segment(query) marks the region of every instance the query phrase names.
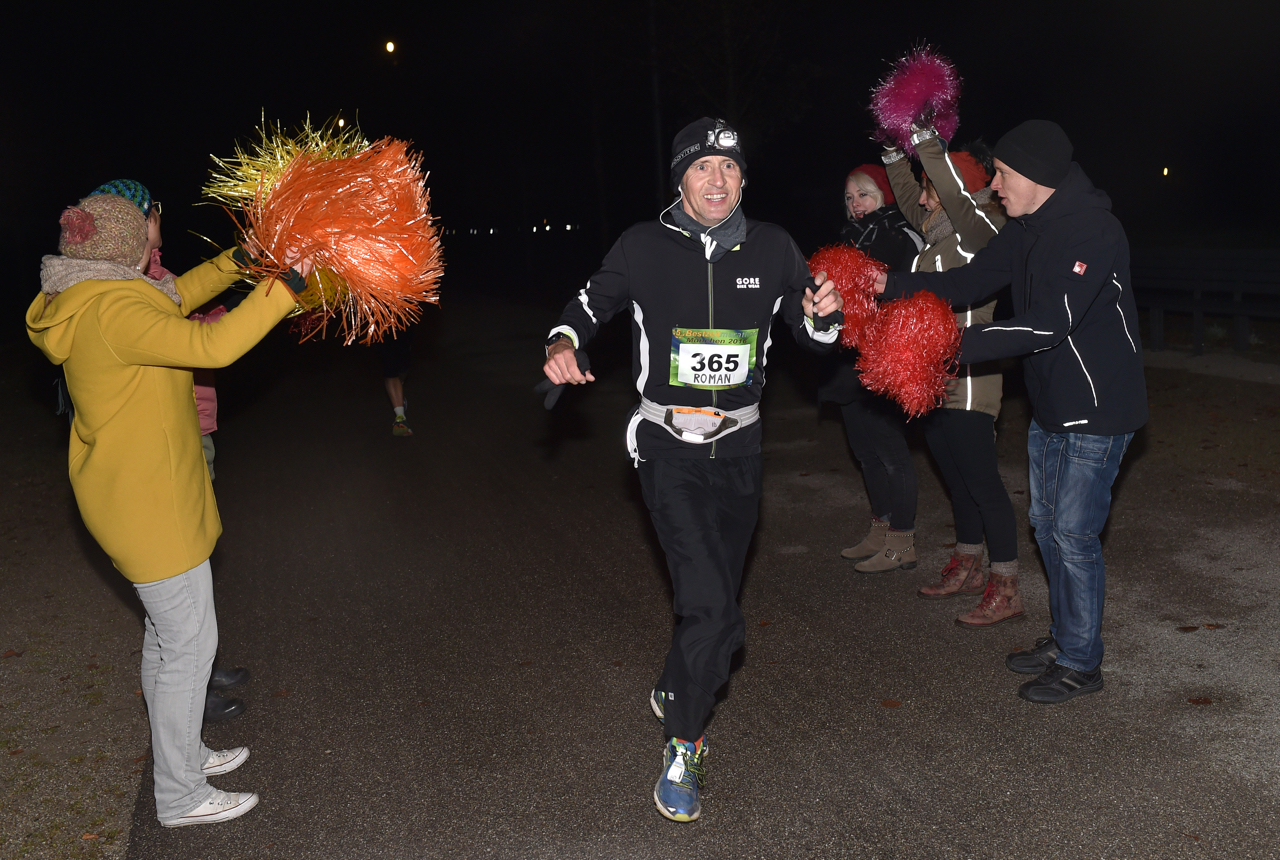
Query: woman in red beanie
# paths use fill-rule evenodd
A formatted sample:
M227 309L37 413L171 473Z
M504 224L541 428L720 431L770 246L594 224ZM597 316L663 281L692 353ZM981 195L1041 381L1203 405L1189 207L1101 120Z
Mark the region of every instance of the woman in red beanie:
M997 367L987 365L961 365L956 379L948 385L946 402L925 419L926 439L951 496L956 533L954 550L936 582L920 587L918 595L929 600L982 593L979 605L955 619L960 626L982 628L1021 617L1025 613L1019 593L1016 523L1012 504L998 471L994 423L1001 405L1002 377ZM991 175L989 150L979 144L966 151L949 151L933 129L922 129L912 138L924 171L918 183L903 152L893 148L883 154L891 184L901 199L917 198L918 206L909 206L904 214L923 233L928 243L917 259L913 271L944 271L964 265L995 236L1008 219L988 185ZM992 321L995 300L983 305L955 308L957 323L960 327ZM984 535L989 555L990 573L982 568Z

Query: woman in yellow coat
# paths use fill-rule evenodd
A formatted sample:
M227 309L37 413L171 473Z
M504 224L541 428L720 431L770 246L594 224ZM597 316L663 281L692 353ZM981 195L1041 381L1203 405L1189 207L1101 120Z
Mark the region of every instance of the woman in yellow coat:
M297 305L285 283L263 280L241 305L213 325L190 321L185 316L239 279L239 265L229 251L181 276L155 280L142 275L160 238L160 207L141 184L121 179L103 186L62 214L59 255L45 256L41 268L42 291L26 313L29 336L51 361L63 367L74 410L69 453L69 477L86 526L124 576L132 582L146 609L142 685L151 724L157 815L165 827L222 821L240 816L258 803L256 793L223 792L210 786L205 778L231 771L248 759L247 747L211 752L200 739L205 693L218 642L209 557L222 530L211 483L204 461L190 367L222 367L242 356ZM299 276L289 286L305 289Z

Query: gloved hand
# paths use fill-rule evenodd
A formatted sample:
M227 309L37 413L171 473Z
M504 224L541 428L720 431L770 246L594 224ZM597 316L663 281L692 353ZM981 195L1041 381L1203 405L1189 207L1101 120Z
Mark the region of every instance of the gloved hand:
M544 408L550 410L554 407L566 387L566 384L555 384L549 379L545 378L533 388L534 392L540 394L545 394ZM575 349L575 357L579 370L585 375L590 369L590 360L583 349ZM817 322L815 318L815 327Z
M815 315L812 319L814 332L823 332L828 331L834 326L842 325L844 321L844 315L842 311L833 311L832 313L820 316Z

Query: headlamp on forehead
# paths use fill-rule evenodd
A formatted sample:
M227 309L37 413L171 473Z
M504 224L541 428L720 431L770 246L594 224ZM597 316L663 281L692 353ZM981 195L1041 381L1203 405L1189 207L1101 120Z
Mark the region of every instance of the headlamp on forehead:
M724 121L719 121L715 129L708 131L706 142L709 147L722 150L730 150L737 149L739 140L737 132L730 128L720 125Z

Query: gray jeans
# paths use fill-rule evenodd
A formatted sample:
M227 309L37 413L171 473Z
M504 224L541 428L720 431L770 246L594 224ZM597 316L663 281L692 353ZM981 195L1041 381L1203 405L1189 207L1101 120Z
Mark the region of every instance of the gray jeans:
M191 570L157 582L134 584L146 611L145 630L141 664L141 682L151 724L155 799L158 818L162 821L180 817L206 801L214 791L200 770L209 753L201 738L205 697L218 642L210 565L208 559Z

